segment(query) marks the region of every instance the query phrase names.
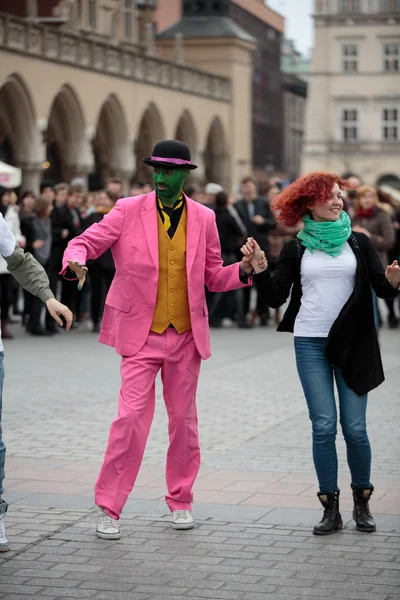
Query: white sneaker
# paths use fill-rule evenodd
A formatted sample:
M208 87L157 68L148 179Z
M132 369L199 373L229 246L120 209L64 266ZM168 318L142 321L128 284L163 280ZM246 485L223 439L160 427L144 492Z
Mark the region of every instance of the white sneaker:
M4 519L6 511L7 511L7 505L5 501L0 498L0 552L4 552L9 550L9 543L6 536L5 529Z
M98 510L97 525L96 534L99 538L103 539L114 540L120 539L121 535L120 529L118 525L117 520L111 517L106 513L102 507L98 507L99 511Z
M192 528L196 525L190 511L188 510L175 510L172 515L172 528L179 530L187 530Z

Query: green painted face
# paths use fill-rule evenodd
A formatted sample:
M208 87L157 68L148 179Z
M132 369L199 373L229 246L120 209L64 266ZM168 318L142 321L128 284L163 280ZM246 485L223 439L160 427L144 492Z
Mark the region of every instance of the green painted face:
M157 194L163 203L167 205L173 205L180 195L186 178L187 178L190 172L186 169L172 169L168 170L167 168L158 167L153 169L153 179Z

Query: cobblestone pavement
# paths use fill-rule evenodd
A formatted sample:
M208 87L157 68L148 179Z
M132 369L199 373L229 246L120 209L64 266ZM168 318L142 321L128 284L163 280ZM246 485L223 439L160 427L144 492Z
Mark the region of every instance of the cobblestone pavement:
M6 385L3 399L4 432L8 450L7 458L6 499L11 503L6 524L13 551L0 555L0 600L43 598L144 599L201 598L251 600L314 597L375 600L400 600L400 446L399 442L400 390L400 331L381 330L381 338L387 382L370 395L369 407L369 430L373 452L373 482L376 489L371 507L378 524L378 533L365 536L353 530L348 472L343 441L338 435L343 512L346 526L343 532L322 540L311 535L311 527L319 518L316 481L311 459L310 426L295 367L291 336L268 329L213 331L213 357L203 365L198 395L202 465L195 489L197 528L190 532L172 532L165 504L164 462L167 445L167 426L160 385L157 389L157 409L141 473L123 514L123 538L118 542L98 541L93 534L94 510L92 489L101 462L111 420L115 417L119 380L119 359L111 349L103 346L83 326L80 330L48 339L28 338L16 327L17 338L6 344Z
M128 600L220 599L233 600L299 600L307 597L352 600L398 600L400 596L400 533L357 534L351 529L322 539L311 535L309 528L295 528L225 522L199 522L196 529L186 532L175 532L163 519L122 519L123 538L117 542L98 540L93 534L93 521L84 511L32 510L16 508L9 517L9 531L18 538L18 549L0 559L0 599L5 600L20 600L29 597L39 600L59 599Z

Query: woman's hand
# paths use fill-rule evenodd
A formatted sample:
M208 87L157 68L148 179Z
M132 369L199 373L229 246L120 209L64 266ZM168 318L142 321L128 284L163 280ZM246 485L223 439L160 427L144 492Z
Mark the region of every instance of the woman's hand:
M242 246L241 251L244 256L244 260L246 260L250 263L256 274L257 274L267 269L268 263L266 259L265 254L261 249L258 243L252 238L248 238L246 243Z
M53 318L62 328L63 322L60 317L61 316L65 319L66 325L66 330L69 331L72 324L73 319L73 315L69 308L55 299L56 298L52 298L46 301L46 306L50 314Z
M400 267L397 260L395 260L391 265L387 266L385 274L388 281L395 289L399 289L400 283Z
M88 268L80 263L76 261L68 261L69 266L70 270L74 272L76 275L79 281L78 282L78 291L82 290L84 284L86 279L86 275L88 271Z
M45 242L42 240L38 239L32 243L32 248L36 250L42 248Z

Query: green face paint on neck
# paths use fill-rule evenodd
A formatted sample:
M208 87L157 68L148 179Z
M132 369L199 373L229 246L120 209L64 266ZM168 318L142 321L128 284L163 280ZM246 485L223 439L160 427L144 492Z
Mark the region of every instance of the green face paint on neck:
M180 196L185 180L190 173L184 169L172 169L168 170L167 168L158 167L153 169L153 179L157 195L165 205L172 206Z

